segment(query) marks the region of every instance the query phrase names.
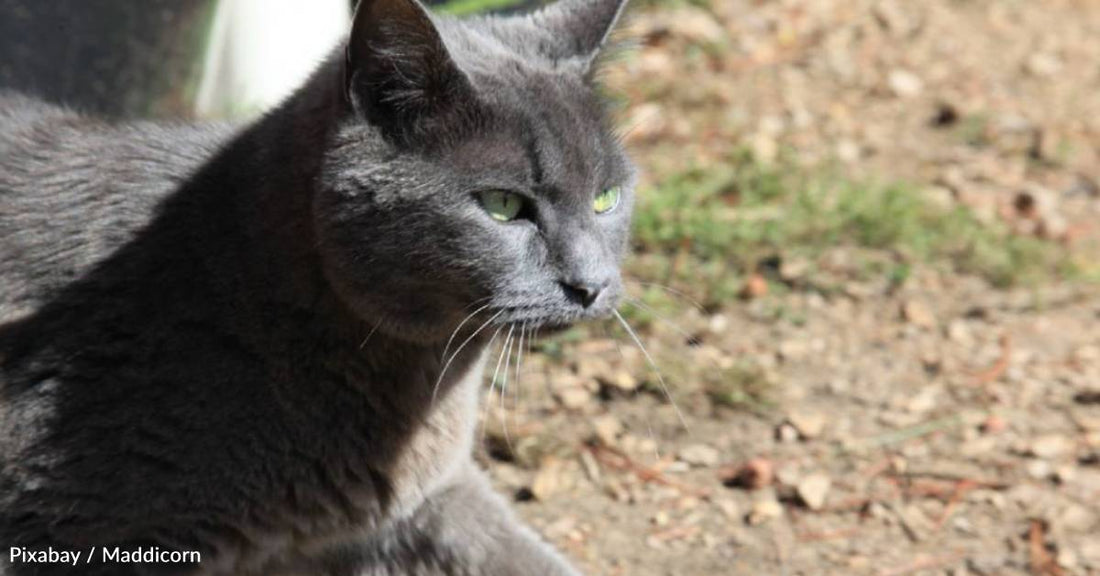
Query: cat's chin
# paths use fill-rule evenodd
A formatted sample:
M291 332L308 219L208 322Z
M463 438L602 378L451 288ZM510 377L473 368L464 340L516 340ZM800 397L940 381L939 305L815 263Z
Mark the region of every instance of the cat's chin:
M382 310L360 301L348 304L351 315L355 316L371 337L383 336L391 340L422 346L434 345L447 338L453 328L453 323L442 321L435 315L428 319L426 314L417 315L396 313L392 310ZM451 328L445 327L452 324Z
M540 335L556 335L567 331L578 323L574 321L572 322L559 322L542 324L538 328Z
M354 317L372 337L383 336L393 340L424 346L436 344L450 336L462 317L458 312L450 312L449 308L457 308L453 304L447 307L439 306L429 306L421 302L410 302L403 306L386 305L384 296L376 294L367 294L351 289L339 282L329 282L337 298L343 305L344 313Z

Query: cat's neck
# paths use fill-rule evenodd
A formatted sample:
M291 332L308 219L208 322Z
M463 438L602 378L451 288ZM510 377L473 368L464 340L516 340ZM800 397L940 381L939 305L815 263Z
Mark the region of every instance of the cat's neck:
M340 68L331 60L317 71L309 83L276 109L260 118L236 138L196 176L180 196L192 195L198 199L187 219L206 222L212 212L225 212L230 216L223 222L210 222L226 229L210 231L214 236L231 235L236 262L211 262L217 268L230 267L256 284L250 288L282 301L303 303L316 298L324 283L321 277L316 235L312 223L312 200L326 145L337 121L344 112L339 91Z

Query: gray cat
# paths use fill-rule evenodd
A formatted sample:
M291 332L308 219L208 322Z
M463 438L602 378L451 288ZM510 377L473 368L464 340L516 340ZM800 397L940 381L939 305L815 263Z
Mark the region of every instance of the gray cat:
M560 326L612 313L622 291L619 273L632 207L633 168L609 128L593 79L602 47L624 0L566 0L529 15L458 20L429 15L415 0L362 0L348 42L279 108L243 130L160 124L109 125L7 93L0 102L0 574L191 574L504 575L577 574L565 561L516 520L471 460L472 440L485 347L498 331ZM48 552L75 554L78 566L33 561Z

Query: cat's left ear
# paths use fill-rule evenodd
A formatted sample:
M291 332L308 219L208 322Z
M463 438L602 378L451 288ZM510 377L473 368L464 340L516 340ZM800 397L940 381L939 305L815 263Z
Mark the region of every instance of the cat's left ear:
M473 91L468 78L453 60L440 34L427 11L417 0L360 0L346 50L346 93L350 102L370 122L380 127L387 135L402 138L424 121L441 117L461 106L470 99Z
M554 60L579 60L589 67L597 58L626 7L627 0L559 0L559 1L531 15L534 24L543 31L548 32L547 39L540 48L545 55Z

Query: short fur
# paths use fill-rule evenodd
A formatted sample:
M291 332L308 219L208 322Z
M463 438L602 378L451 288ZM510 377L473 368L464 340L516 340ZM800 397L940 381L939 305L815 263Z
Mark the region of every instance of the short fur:
M90 563L78 574L216 574L499 575L576 574L565 561L516 520L470 459L479 383L488 336L506 326L557 326L610 313L621 292L618 268L630 223L632 168L607 126L591 78L594 59L621 10L621 0L567 0L529 16L454 20L429 15L415 0L363 0L349 41L283 106L239 132L230 127L148 124L110 125L12 94L0 94L0 544L37 549L88 550L91 546L201 551L201 565ZM487 216L475 197L483 189L509 189L529 198L524 219L502 224ZM5 547L0 572L21 575L75 573L57 564L7 564ZM608 214L594 214L592 198L614 185L623 189L622 205Z

